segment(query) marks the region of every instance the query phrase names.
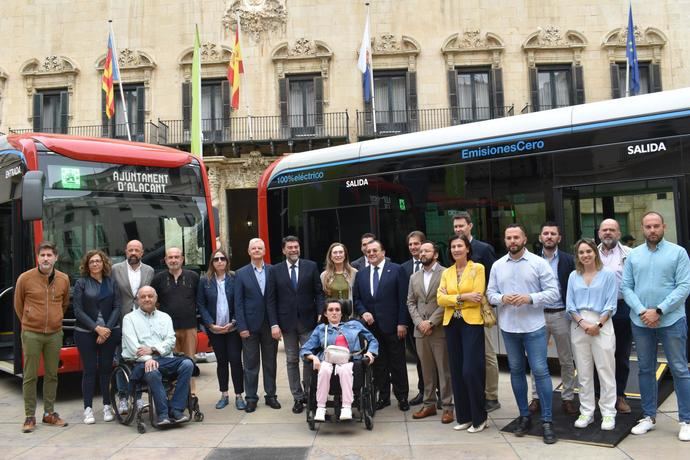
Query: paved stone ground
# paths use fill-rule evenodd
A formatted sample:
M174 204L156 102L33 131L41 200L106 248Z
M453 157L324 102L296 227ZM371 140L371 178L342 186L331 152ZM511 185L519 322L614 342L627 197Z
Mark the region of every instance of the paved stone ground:
M274 411L260 403L257 412L250 414L237 411L232 405L220 411L214 408L218 395L214 363L200 364L202 373L196 384L205 418L202 423L190 423L178 428L158 431L149 428L146 434L138 434L135 427L97 421L95 425L83 425L80 378L61 378L58 394L57 411L70 422L69 426L61 429L39 425L33 434L21 434L20 426L24 419L20 379L7 376L0 377L0 458L128 459L147 460L161 459L248 458L299 458L301 453L311 459L356 459L363 458L408 459L462 458L535 459L556 458L560 460L593 458L602 459L634 458L639 459L657 458L665 460L690 458L690 443L682 443L677 439L678 425L675 393L662 404L656 429L643 437L629 436L616 448L604 448L564 442L549 446L534 438L518 438L498 431L518 414L510 389L509 374L501 372L499 393L502 408L490 414L490 428L479 434L457 433L451 427L440 423L440 415L419 421L412 420L412 411L404 413L391 406L377 413L373 432L367 431L362 424L323 424L314 433L308 429L304 416L291 414L292 399L289 392L284 364L279 366L278 396L284 408ZM270 449L256 450L254 455L233 449L245 447L266 448L303 448L282 450ZM412 382L416 382L415 368L409 364L408 370ZM278 356L279 364L285 363L282 349ZM102 409L97 401L95 411Z

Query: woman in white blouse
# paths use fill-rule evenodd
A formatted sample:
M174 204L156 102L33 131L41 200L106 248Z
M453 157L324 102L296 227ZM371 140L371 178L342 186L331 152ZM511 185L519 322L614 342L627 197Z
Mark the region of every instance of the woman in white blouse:
M615 273L604 269L596 244L591 239L581 239L575 244L576 268L569 277L566 302L567 311L573 320L571 328L571 339L580 386L580 415L573 425L577 428L585 428L594 422L595 401L593 371L595 365L600 381L600 393L599 406L602 417L601 430L614 430L616 411L615 350L615 336L611 318L615 314L617 302L617 285Z

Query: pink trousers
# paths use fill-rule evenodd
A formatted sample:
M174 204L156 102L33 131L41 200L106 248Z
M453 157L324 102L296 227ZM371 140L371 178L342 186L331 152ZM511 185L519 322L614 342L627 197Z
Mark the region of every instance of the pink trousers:
M351 407L353 400L353 362L343 364L339 364L335 365L335 374L338 375L342 392L342 407ZM322 361L318 373L317 388L316 395L317 407L325 408L328 397L330 386L330 382L334 365L330 363Z

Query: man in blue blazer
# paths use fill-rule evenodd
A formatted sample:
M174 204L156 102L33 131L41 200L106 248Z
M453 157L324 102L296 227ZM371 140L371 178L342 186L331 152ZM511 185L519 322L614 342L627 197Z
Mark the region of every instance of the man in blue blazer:
M486 284L488 287L488 282L491 268L497 259L494 247L490 244L473 237L472 234L473 225L471 215L467 212L463 211L455 215L453 219L454 234L466 236L470 241L472 252L471 260L476 263L481 263L485 269ZM485 360L486 366L485 411L491 412L500 408L501 406L498 400L498 388L499 370L496 352L497 348L495 331L497 328L493 330L489 329L485 329Z
M379 355L374 365L374 380L379 393L377 405L377 410L390 405L390 388L392 383L394 393L398 401L399 410L409 411L408 395L409 389L406 364L404 339L407 333L407 319L409 313L406 305L408 281L402 267L385 259L385 251L380 241L374 240L367 245L366 252L369 265L357 273L353 287L353 298L356 311L379 342Z
M302 346L306 343L316 326L319 313L323 310L324 294L317 265L312 261L300 258L300 240L295 236L286 236L282 241L282 251L286 261L272 266L272 274L271 278L275 292L273 309L277 312L279 328L283 338L286 357L288 379L290 388L294 401L292 412L297 414L302 412L306 401L301 381L309 382L309 377L307 369L303 369L303 376L300 375L299 362L299 353Z
M558 245L561 240L560 226L555 222L549 221L542 224L539 240L542 245L542 257L550 264L553 274L559 282L560 297L557 303L544 306L544 312L546 328L546 339L548 343L552 335L556 346L563 385L561 396L563 411L569 415L579 415L579 409L575 399L575 389L577 385L571 340L571 319L565 310L568 279L575 267L574 256L558 249ZM532 375L532 400L529 406L530 413L536 413L540 411L540 403L535 384L534 377Z
M264 263L265 245L260 238L250 240L248 250L251 262L237 271L235 281L235 307L238 331L243 340L243 353L246 399L246 412L252 412L256 410L258 399L257 393L259 368L260 363L262 367L266 406L276 409L282 408L276 397L276 359L280 331L276 314L273 288L271 267Z

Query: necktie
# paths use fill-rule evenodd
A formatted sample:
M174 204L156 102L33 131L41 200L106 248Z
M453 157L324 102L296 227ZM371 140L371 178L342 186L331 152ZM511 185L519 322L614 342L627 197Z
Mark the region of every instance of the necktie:
M293 264L291 266L291 271L290 276L293 287L294 288L296 289L297 287L297 281L296 266L297 265Z
M415 274L418 270L419 272L421 262L420 260L416 260L414 263L414 272Z
M379 283L379 271L378 273L379 268L377 265L375 268L374 266L373 283L373 293L375 297L376 295Z

